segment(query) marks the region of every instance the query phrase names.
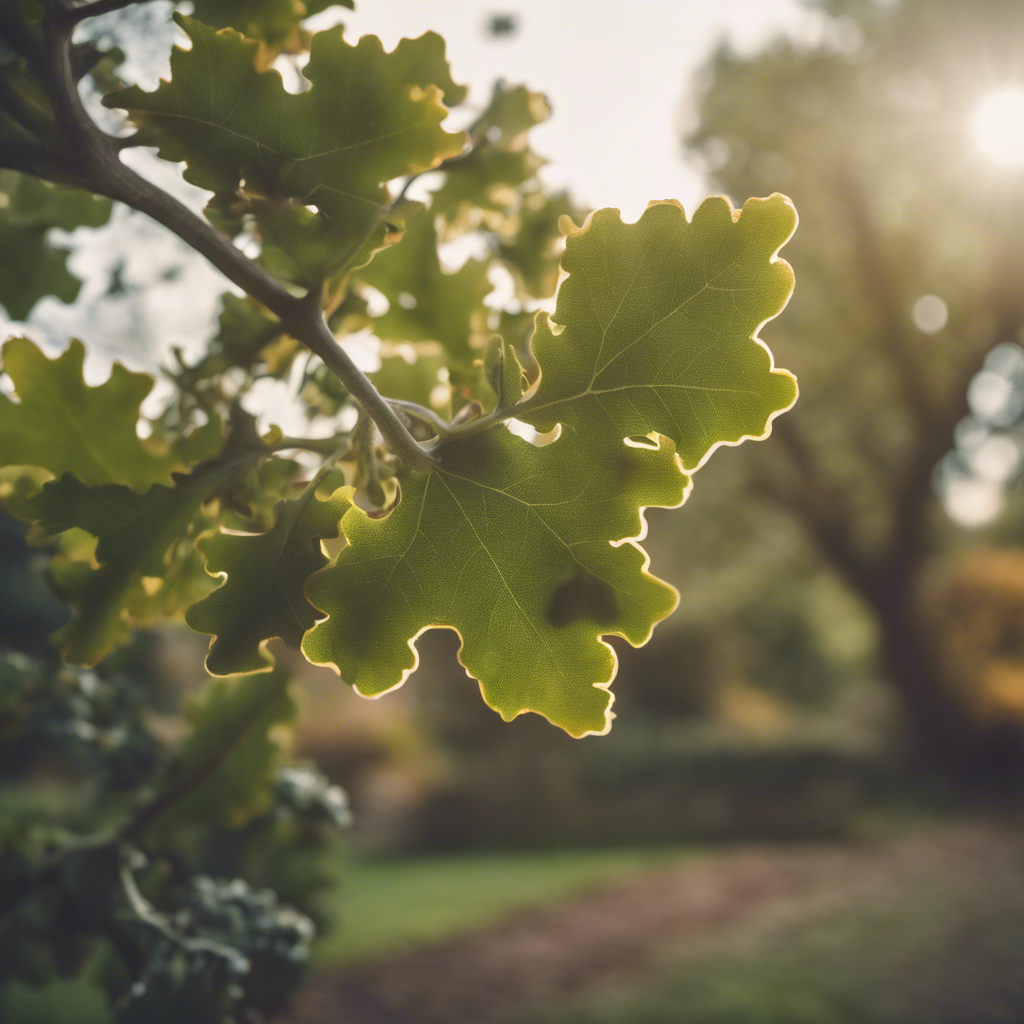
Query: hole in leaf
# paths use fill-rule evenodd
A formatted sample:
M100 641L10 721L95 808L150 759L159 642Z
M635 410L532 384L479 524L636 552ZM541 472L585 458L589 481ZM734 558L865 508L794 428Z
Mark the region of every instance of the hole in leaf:
M640 447L654 449L659 449L659 442L654 438L650 436L630 436L625 439L625 444L630 447Z

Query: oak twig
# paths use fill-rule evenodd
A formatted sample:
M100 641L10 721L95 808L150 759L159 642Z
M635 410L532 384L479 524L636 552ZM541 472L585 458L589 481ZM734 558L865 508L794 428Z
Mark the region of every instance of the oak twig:
M298 297L235 247L230 240L178 201L124 165L117 154L123 144L102 132L85 111L72 72L70 54L71 34L85 12L95 12L107 0L97 0L88 7L68 9L58 0L46 0L44 25L49 71L45 85L63 138L58 164L65 169L65 181L73 176L75 183L141 211L165 226L211 262L225 276L276 314L290 335L309 347L340 380L355 400L374 421L393 452L412 470L432 470L436 460L412 437L404 423L335 339L324 319L319 293Z

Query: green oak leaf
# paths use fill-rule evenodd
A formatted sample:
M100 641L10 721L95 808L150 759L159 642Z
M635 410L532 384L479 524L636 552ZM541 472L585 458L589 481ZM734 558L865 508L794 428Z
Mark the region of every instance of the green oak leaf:
M264 649L270 639L280 637L289 647L298 648L304 632L316 622L317 612L304 598L303 588L307 577L328 563L319 541L337 536L340 519L350 506L351 488L339 488L328 500L318 500L311 488L296 500L282 501L275 508L275 524L266 534L240 535L220 532L199 542L210 575L226 575L225 583L186 613L186 623L196 632L214 635L206 662L209 673L219 675L265 671L273 666L273 659Z
M534 178L545 161L529 150L525 137L528 130L548 118L551 112L546 98L521 86L511 87L500 81L495 86L491 102L470 129L473 146L468 152L445 168L446 176L443 186L433 193L432 209L445 215L450 225L449 235L477 227L482 213L484 222L493 222L495 212L505 213L516 202L516 189Z
M170 483L172 470L181 464L174 452L156 452L137 436L141 404L155 384L151 375L131 372L116 362L107 381L94 387L86 384L83 377L84 347L74 340L65 352L51 361L28 339L18 338L6 342L2 349L3 368L14 385L17 401L0 393L0 465L41 467L56 476L71 472L88 484L120 483L141 491L153 483Z
M465 92L451 85L442 39L433 33L401 42L388 54L375 36L364 36L354 47L345 42L340 28L315 34L304 74L313 87L297 95L287 92L277 71L260 71L257 44L230 30L216 32L196 20L175 16L192 40L191 50L174 49L171 60L172 78L150 94L135 87L105 98L104 103L126 109L139 128L139 143L156 146L164 159L187 162L186 179L214 193L213 207L231 209L238 205L241 188L258 203L250 212L270 220L268 201L276 202L273 235L277 249L297 234L281 225L297 217L316 237L324 276L369 255L386 240L389 195L385 184L395 178L429 169L462 151L464 136L440 128L447 114L441 92L451 87L453 103ZM289 255L305 276L310 275L309 251Z
M354 506L341 522L348 543L334 565L309 578L306 597L329 616L306 634L302 650L314 664L333 664L360 693L373 697L399 685L416 666L415 637L428 628L446 625L462 636L461 662L480 683L485 701L506 719L535 710L576 737L608 729L612 696L606 688L616 672L615 652L599 637L616 633L635 645L645 644L654 625L673 611L678 597L672 587L648 574L646 553L628 539L644 534L643 506L679 506L689 485L670 442L663 440L659 448L591 443L569 435L541 449L499 427L441 447L439 468L430 473L401 475L401 501L385 519L373 519Z
M32 176L0 169L0 193L7 198L1 205L5 222L14 227L53 227L71 231L78 227L100 227L109 220L113 204L110 200L79 189L54 185Z
M523 298L547 298L554 294L559 280L559 262L562 240L559 225L562 217L578 218L582 213L566 192L547 194L541 191L533 191L523 196L516 212L497 228L499 255L513 273Z
M57 557L51 568L51 580L75 610L74 616L53 638L66 660L74 664L92 666L130 638L133 626L152 622L155 611L167 614L171 589L189 603L200 595L190 580L182 580L178 560L191 558L191 543L188 538L204 525L196 519L205 500L239 466L235 463L209 464L188 475L179 475L173 488L155 484L142 495L122 485L88 486L70 474L45 484L35 496L8 501L12 513L34 523L30 536L35 542L76 528L98 538L94 562Z
M462 636L461 662L480 683L485 700L507 718L532 709L577 736L606 730L615 658L601 637L616 633L639 645L676 604L674 590L648 574L646 555L631 539L643 535L643 507L680 505L687 491L686 467L698 467L716 445L767 435L772 418L796 400L795 379L778 369L756 335L761 325L782 310L792 290L792 271L776 254L795 228L796 213L784 196L749 201L739 214L722 198L703 203L690 223L678 203L653 203L636 224L623 225L617 211L599 211L584 229L570 230L554 318L539 314L533 344L542 377L531 395L514 407L518 418L546 431L561 425L560 437L539 448L498 426L439 444L437 469L427 474L400 472L400 503L383 520L352 509L341 522L348 543L334 565L310 577L305 595L328 616L307 633L302 646L311 662L332 665L363 694L376 695L400 684L416 664L415 637L434 625L453 628ZM516 400L522 375L507 380L504 370L520 368L513 344L496 340L486 349L485 370L504 401Z
M473 135L486 137L488 141L507 147L519 144L527 131L551 117L551 107L546 97L523 86L510 86L500 81L495 85L490 103L473 127Z
M74 188L54 186L33 177L0 169L0 303L13 320L25 320L41 297L51 295L65 302L72 302L77 297L81 283L66 267L69 250L48 242L48 230L55 227L69 231L80 226L97 227L107 222L111 209L111 202Z
M46 228L13 228L3 222L0 215L0 304L12 320L25 321L39 300L47 296L52 296L66 303L74 302L82 283L65 266L70 251L48 244Z
M793 270L776 254L796 229L797 213L787 198L777 194L765 199L749 199L739 212L723 197L705 200L688 223L679 203L652 203L636 224L623 224L616 210L597 211L584 229L570 230L561 264L569 276L560 286L553 318L539 313L532 346L542 372L537 390L518 408L517 417L545 431L557 423L584 438L643 436L655 432L673 438L686 469L695 471L718 445L767 436L773 417L792 406L798 396L795 377L774 367L771 353L757 337L758 328L783 310L793 289Z
M359 280L379 290L389 301L389 311L375 320L374 331L382 339L398 342L438 342L448 354L450 363L466 366L480 354L480 347L486 337L484 299L492 290L487 274L487 262L469 259L455 274L442 270L438 254L438 241L434 217L428 213L411 220L401 241L376 257L372 263L358 272Z
M482 142L470 152L447 168L445 184L433 194L431 210L442 214L456 228L475 228L474 212L504 212L514 205L517 195L515 190L525 183L533 180L545 161L527 148L508 150Z
M343 6L352 10L354 4L353 0L194 0L194 14L197 19L216 29L231 28L246 36L263 42L272 47L288 42L295 33L302 19L318 13L333 5Z
M148 821L144 834L149 843L158 845L171 839L177 832L201 825L240 827L267 808L272 798L272 787L297 711L284 671L277 671L229 680L211 680L191 703L187 712L193 729L175 755L158 788L152 805L159 810Z

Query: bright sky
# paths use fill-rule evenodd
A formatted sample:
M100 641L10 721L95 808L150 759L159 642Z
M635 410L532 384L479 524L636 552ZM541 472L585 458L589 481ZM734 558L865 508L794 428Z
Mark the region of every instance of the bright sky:
M444 0L357 0L357 12L336 9L314 20L318 28L341 20L351 41L367 32L379 35L389 49L401 38L434 29L445 37L455 80L470 85L470 102L483 107L497 77L546 93L554 109L553 119L531 133L533 148L551 161L543 173L548 184L569 187L583 207L617 206L628 220L636 219L650 199L679 198L690 209L706 190L699 168L685 165L679 143L694 74L724 36L740 49L755 48L777 33L814 35L820 20L795 0L493 0L482 2ZM78 232L72 266L87 283L73 308L48 299L37 305L29 332L41 342L62 350L74 333L94 352L89 376L100 379L115 354L137 367L151 366L174 345L193 353L202 348L226 282L159 227L137 216L116 218L112 228ZM160 33L144 28L141 44L130 48L151 89L159 72ZM104 297L112 267L124 260L124 281L137 286L125 300ZM492 37L485 31L493 15L512 15L518 31L511 37ZM174 186L177 170L150 159L144 173L158 173L161 184ZM143 8L154 21L166 23L167 7L157 2ZM196 207L202 206L202 194L187 188ZM12 330L0 314L0 337Z
M628 220L637 218L651 199L676 198L688 205L705 194L701 172L684 164L678 143L691 77L724 35L741 49L754 48L778 32L812 31L814 20L798 0L504 0L423 3L419 0L356 1L357 10L340 17L350 39L366 33L378 34L389 49L404 35L414 37L431 28L445 37L455 80L470 85L470 102L485 104L494 80L500 78L545 93L553 108L553 119L531 132L532 147L551 161L544 175L549 184L569 187L585 207L617 206ZM485 28L494 14L514 16L518 30L512 37L490 37Z

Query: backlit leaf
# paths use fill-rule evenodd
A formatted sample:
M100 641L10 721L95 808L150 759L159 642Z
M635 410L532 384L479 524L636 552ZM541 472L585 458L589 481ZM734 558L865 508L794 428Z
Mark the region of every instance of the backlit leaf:
M559 261L562 250L562 239L559 224L563 216L575 219L581 217L581 211L565 192L550 194L537 190L523 196L516 212L498 228L498 254L513 273L524 297L548 298L554 294L559 280Z
M204 501L238 466L214 463L178 480L173 488L156 484L141 495L122 485L87 486L70 473L45 484L35 497L21 499L12 509L16 515L32 520L35 540L77 528L97 538L94 562L57 557L50 571L55 584L75 610L75 616L53 638L69 663L91 666L129 639L134 626L153 622L157 611L167 615L171 588L189 603L202 594L181 577L180 559L190 559L190 543L186 539L203 525L196 519Z
M448 235L476 227L481 220L493 226L494 218L486 215L490 212L506 210L517 202L516 189L534 178L545 161L528 149L525 136L528 130L551 115L550 108L544 96L520 86L510 87L500 82L496 85L490 104L470 129L473 141L471 150L445 168L445 184L433 194L432 210L444 214L449 222Z
M314 624L318 614L304 597L303 588L307 577L328 563L319 540L337 536L340 521L349 506L350 489L341 488L327 500L319 501L311 490L294 500L280 502L275 509L275 523L267 533L255 535L234 535L221 532L200 542L208 573L227 575L224 584L186 612L186 622L194 631L214 635L206 662L208 671L216 675L263 671L274 664L264 648L268 640L279 636L289 647L298 648L304 632Z
M399 685L417 664L412 639L431 626L450 626L462 636L461 662L480 683L485 700L507 720L526 710L537 711L575 736L606 731L611 696L605 687L615 674L615 655L600 635L619 634L638 646L677 603L674 589L646 573L646 555L635 543L611 544L643 533L642 506L676 506L684 499L687 482L669 441L657 448L591 445L569 436L540 449L500 427L443 447L440 468L432 473L403 475L401 503L383 520L372 519L355 507L341 521L348 543L335 564L310 578L305 592L314 605L331 616L308 632L302 647L311 662L335 664L345 680L370 697Z
M521 86L509 86L499 81L495 86L491 101L474 127L474 135L485 136L491 143L509 146L517 144L528 130L551 117L551 108L545 96Z
M505 211L516 202L516 188L535 178L544 161L528 149L508 150L485 144L481 144L447 169L445 184L433 194L431 210L441 213L459 229L475 228L473 217L476 211Z
M380 369L371 374L370 378L379 392L386 397L412 402L433 409L448 419L451 413L450 390L443 386L439 375L446 361L439 347L434 351L429 351L429 346L419 346L411 362L401 352L391 353L387 348L382 355Z
M294 33L302 19L313 15L333 5L343 6L350 9L354 6L353 0L194 0L194 14L197 19L214 28L232 28L249 37L263 41L272 47L287 42Z
M773 417L793 404L797 394L795 378L786 371L775 369L768 348L755 339L760 326L783 310L794 287L792 269L775 255L796 229L797 215L789 200L777 194L767 199L750 199L738 212L723 198L706 199L688 223L681 205L669 202L651 204L636 224L623 224L616 210L597 211L586 228L570 232L561 264L569 276L560 286L554 315L539 314L532 346L543 373L537 391L519 408L518 417L544 430L557 423L587 438L643 436L654 431L674 439L686 469L695 470L717 445L765 436Z
M456 629L463 640L460 660L480 683L486 701L506 718L536 710L575 736L605 731L616 659L600 637L616 633L639 645L676 604L674 590L646 573L646 554L627 539L643 535L643 507L679 505L685 496L684 464L696 468L716 446L766 434L772 417L796 400L795 378L773 368L770 352L755 339L758 328L782 309L792 289L792 271L776 254L795 228L796 215L787 199L750 200L739 215L723 200L706 201L689 224L678 203L653 203L636 225L623 225L616 211L601 211L568 238L554 322L540 313L533 342L542 375L536 391L516 408L516 417L547 430L560 423L562 436L539 449L500 427L441 443L435 472L400 474L401 501L385 519L373 519L353 508L341 523L348 542L334 565L309 578L305 594L329 616L306 634L302 649L314 663L333 664L362 694L377 695L401 683L417 662L412 643L422 630L438 625ZM501 357L518 366L512 345L489 347L485 367L493 374Z
M340 28L319 33L312 38L310 59L303 72L313 87L299 94L287 93L278 72L259 70L257 44L229 30L218 32L180 14L177 19L192 39L191 50L174 49L171 60L172 78L150 94L135 87L105 98L106 104L126 108L140 131L139 142L156 146L164 159L187 162L186 179L215 193L213 205L227 209L238 203L240 187L258 202L252 209L258 220L269 199L277 202L276 218L301 217L304 231L330 238L330 259L324 257L323 274L348 264L377 236L380 245L386 233L387 181L430 168L462 150L463 134L445 132L440 126L448 112L441 101L443 89L460 98L463 91L451 84L441 38L431 32L415 40L403 40L388 54L375 36L365 36L354 47L345 42ZM305 254L298 260L307 275L310 269ZM289 234L278 226L277 239Z
M467 365L480 354L479 349L486 337L484 299L493 288L487 278L487 263L470 258L456 273L446 273L441 266L437 250L438 241L433 217L428 213L412 219L401 242L376 257L370 265L358 272L359 279L382 292L391 304L388 312L375 320L374 330L381 338L398 342L436 341L446 350L450 363Z
M84 347L74 340L65 352L51 361L32 342L22 338L9 340L2 348L3 368L13 383L17 402L0 393L0 464L40 466L56 476L69 472L89 484L119 483L140 490L156 482L170 483L172 469L181 464L173 452L155 453L136 433L141 404L154 385L151 375L134 373L115 362L108 380L95 387L86 384L83 377Z

